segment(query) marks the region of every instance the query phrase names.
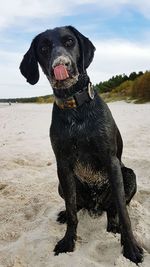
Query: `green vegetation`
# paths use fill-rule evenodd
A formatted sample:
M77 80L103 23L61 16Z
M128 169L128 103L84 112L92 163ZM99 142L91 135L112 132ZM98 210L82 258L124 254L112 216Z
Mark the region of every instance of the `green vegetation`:
M119 100L124 100L129 102L132 101L135 103L142 103L149 102L150 100L150 71L147 71L144 73L140 71L139 73L133 72L128 76L124 74L122 75L118 75L114 76L107 81L101 82L100 83L95 85L94 87L104 100L107 102ZM53 95L45 95L47 96L43 96L28 98L4 99L0 99L0 102L23 103L40 103L38 104L47 103L53 103L54 99Z
M134 103L142 103L149 102L150 100L150 72L146 71L145 73L141 72L140 71L137 75L135 72L132 73L128 76L124 74L125 75L118 75L114 77L113 77L107 81L99 83L100 84L95 85L95 87L100 94L103 99L108 102L113 101L119 100L134 101Z
M95 86L97 89L99 93L103 93L110 92L117 87L123 83L127 81L132 81L136 79L136 78L141 76L142 74L143 76L143 72L139 72L137 75L136 72L133 72L128 76L124 74L122 75L118 75L114 76L107 81L101 82L100 83L95 85Z

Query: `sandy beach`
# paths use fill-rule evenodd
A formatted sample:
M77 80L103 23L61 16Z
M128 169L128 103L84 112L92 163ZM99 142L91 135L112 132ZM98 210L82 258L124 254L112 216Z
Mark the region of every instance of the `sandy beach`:
M64 201L59 197L57 189L58 183L55 159L51 146L49 138L49 128L51 120L52 104L46 104L40 105L34 104L0 104L0 215L0 267L109 267L113 266L122 267L137 266L125 258L121 254L120 235L106 232L106 215L96 218L90 217L88 213L84 211L80 211L78 215L79 220L76 247L74 253L61 254L58 256L54 256L53 249L58 240L62 238L64 234L66 225L59 225L56 221L57 213L64 208ZM108 104L111 110L122 135L124 142L123 162L129 167L133 168L137 176L138 191L128 208L134 233L137 239L142 245L144 249L144 262L139 266L146 267L150 266L150 104L129 104L121 101Z

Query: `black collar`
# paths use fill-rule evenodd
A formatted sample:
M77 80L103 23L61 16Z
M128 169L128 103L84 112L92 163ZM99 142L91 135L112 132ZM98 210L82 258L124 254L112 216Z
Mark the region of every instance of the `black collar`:
M87 86L86 86L81 90L77 92L73 95L67 98L60 98L55 96L55 102L60 109L66 109L75 108L82 105L86 102L88 102L94 99L95 95L95 92L91 83L90 81Z
M71 108L75 108L82 105L84 102L88 102L92 100L94 98L95 94L95 92L88 76L86 72L79 75L77 83L72 86L72 87L65 89L57 89L53 88L53 90L55 98L55 102L59 108L64 109Z

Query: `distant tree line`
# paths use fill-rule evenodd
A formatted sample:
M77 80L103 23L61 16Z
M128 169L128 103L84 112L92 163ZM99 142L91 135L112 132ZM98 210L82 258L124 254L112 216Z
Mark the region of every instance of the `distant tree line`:
M128 77L126 74L118 75L114 76L107 81L101 82L95 85L96 90L100 93L103 93L110 92L115 88L119 86L121 84L126 81L133 81L138 77L139 77L144 74L141 70L140 72L136 73L137 72L132 72Z
M98 84L94 85L94 86L98 93L100 93L103 98L107 101L116 100L120 100L122 99L127 100L134 99L140 102L146 102L150 101L150 71L147 71L144 73L141 71L137 73L136 72L132 72L128 77L126 74L118 75L114 76L107 81L101 82ZM29 98L1 99L0 98L0 102L17 103L50 103L54 102L54 96L52 95L47 95L45 96L33 97Z
M0 102L3 103L52 103L54 98L53 95L47 95L45 96L32 97L28 98L14 98L4 99L0 99Z
M131 100L135 100L137 103L148 102L150 101L150 71L147 71L143 74L139 75L134 79L129 79L123 82L118 86L114 88L110 91L106 93L102 94L103 95L108 95L106 96L104 96L104 97L106 101L112 100L120 99ZM106 97L108 98L106 99L105 97Z

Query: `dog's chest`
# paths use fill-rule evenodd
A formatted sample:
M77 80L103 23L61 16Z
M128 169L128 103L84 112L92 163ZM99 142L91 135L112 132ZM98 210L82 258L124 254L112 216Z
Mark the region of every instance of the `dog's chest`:
M96 170L92 167L90 163L83 163L78 160L77 160L75 164L74 169L75 174L82 183L87 183L87 184L92 186L95 185L99 187L103 186L103 185L108 183L108 177L107 173L104 169L100 170Z
M88 111L84 108L79 112L71 110L71 111L66 110L63 112L58 111L55 106L52 122L50 134L51 134L51 140L54 151L56 155L60 155L61 152L61 158L68 160L71 164L75 165L76 172L80 172L80 176L83 176L83 172L86 180L88 180L89 174L90 172L90 176L94 176L95 181L100 177L100 173L95 172L95 169L102 169L103 165L105 165L105 161L107 157L106 153L105 144L107 139L105 134L105 130L102 123L98 120L96 111ZM85 164L81 168L81 162ZM94 168L90 167L94 165ZM78 161L80 164L77 164Z

